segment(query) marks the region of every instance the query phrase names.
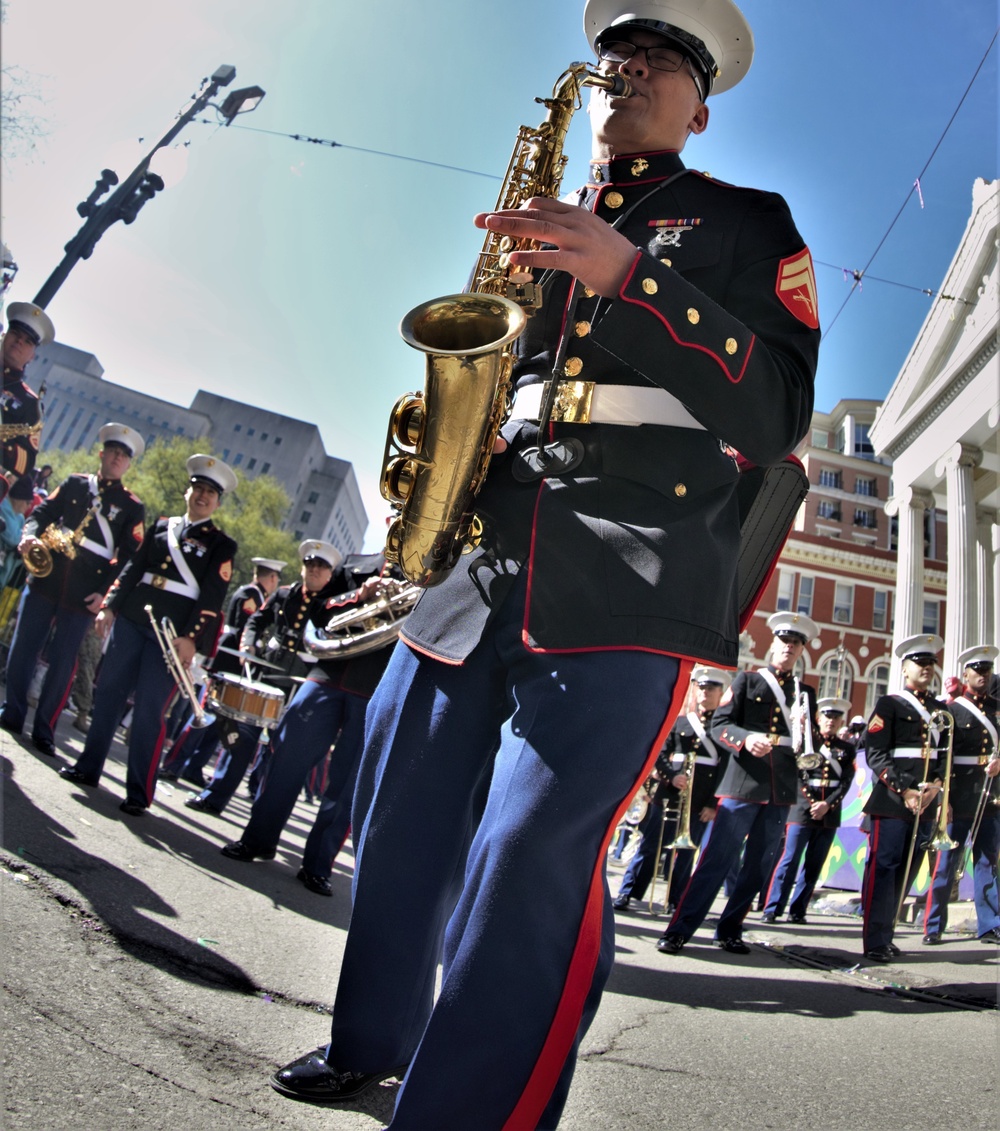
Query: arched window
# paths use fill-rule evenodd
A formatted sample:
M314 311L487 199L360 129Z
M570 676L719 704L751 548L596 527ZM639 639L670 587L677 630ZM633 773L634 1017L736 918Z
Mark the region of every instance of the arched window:
M867 681L867 688L865 709L866 719L870 716L878 699L888 693L890 668L888 662L880 662L873 665L869 670L866 677Z
M840 697L850 700L854 679L853 668L849 658L845 655L842 659L836 653L832 653L822 661L818 669L818 682L817 695L819 699L830 697Z

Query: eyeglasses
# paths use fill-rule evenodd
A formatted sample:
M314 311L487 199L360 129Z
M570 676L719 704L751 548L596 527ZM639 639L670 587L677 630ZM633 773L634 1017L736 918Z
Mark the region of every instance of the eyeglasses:
M994 664L990 661L981 661L965 665L977 674L986 674L993 670Z
M691 66L689 57L682 52L666 46L654 46L644 47L625 40L607 40L597 44L596 48L600 61L621 64L630 61L638 51L644 52L648 66L652 69L669 72L678 72L686 63L700 93L704 98L704 91L701 79Z

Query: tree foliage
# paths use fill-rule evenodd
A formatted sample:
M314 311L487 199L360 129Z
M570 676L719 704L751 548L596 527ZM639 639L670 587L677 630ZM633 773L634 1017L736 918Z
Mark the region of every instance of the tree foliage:
M0 135L3 139L2 154L4 165L8 164L14 157L34 150L38 139L49 132L49 123L40 112L44 102L37 76L19 66L5 62L0 70ZM6 21L7 0L0 0L0 24Z
M253 572L252 557L259 556L288 561L291 568L283 571L282 581L292 580L297 572L298 561L297 542L280 527L291 503L284 487L272 476L264 475L249 479L234 468L237 476L237 488L225 494L212 520L238 542L238 549L234 565L234 586L249 582ZM181 514L184 510L184 494L190 482L185 462L194 453L211 454L211 445L204 439L177 436L166 442L157 442L132 464L122 482L145 503L148 526L161 516ZM92 473L98 471L100 446L98 442L86 455L81 451L65 452L47 449L39 456L38 465L52 464L51 489L73 473Z

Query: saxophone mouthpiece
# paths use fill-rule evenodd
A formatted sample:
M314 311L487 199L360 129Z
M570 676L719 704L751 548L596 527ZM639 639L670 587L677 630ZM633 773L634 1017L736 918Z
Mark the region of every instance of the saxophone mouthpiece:
M619 73L605 74L591 73L584 81L585 85L597 86L607 91L609 97L630 97L633 93L633 88L628 78Z

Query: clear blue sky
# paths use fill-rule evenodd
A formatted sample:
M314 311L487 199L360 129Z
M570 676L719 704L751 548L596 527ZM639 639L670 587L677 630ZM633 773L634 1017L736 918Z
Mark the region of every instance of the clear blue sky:
M541 120L535 96L547 94L567 62L590 56L581 28L583 0L457 0L354 2L342 0L178 0L157 6L126 0L9 0L2 60L37 73L51 127L32 159L19 158L3 171L3 235L21 268L8 299L30 299L62 256L63 245L81 225L75 210L105 165L124 175L169 126L203 78L224 62L237 66L236 87L258 83L268 94L258 109L227 130L194 123L181 135L183 176L147 206L133 225L110 228L90 260L79 264L48 307L63 342L96 354L110 380L186 405L200 386L318 424L329 452L353 462L370 518L368 547L380 546L386 509L377 487L388 414L397 395L423 384L424 360L398 338L398 320L416 303L462 288L481 242L470 216L492 206L519 125ZM850 289L839 269L865 267L941 137L994 34L998 8L988 0L745 0L742 6L756 34L757 56L746 80L711 101L710 128L685 149L685 162L727 181L780 191L786 198L816 262L822 325L826 330ZM969 216L973 179L997 177L997 50L995 46L922 181L923 209L914 193L869 271L895 283L938 290ZM842 397L885 395L933 301L921 293L869 279L838 318L821 350L816 405L827 411ZM260 131L305 135L492 174L495 179L286 139ZM566 189L585 178L590 132L582 111L571 128Z

